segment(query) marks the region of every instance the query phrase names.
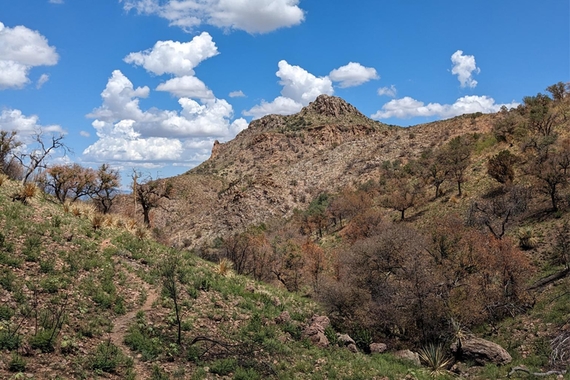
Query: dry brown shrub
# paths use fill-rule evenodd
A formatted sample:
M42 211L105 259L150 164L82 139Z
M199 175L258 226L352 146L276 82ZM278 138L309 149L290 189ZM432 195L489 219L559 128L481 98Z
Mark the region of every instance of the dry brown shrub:
M102 214L94 214L90 219L92 227L94 230L98 230L102 228L104 224L105 220L105 216Z

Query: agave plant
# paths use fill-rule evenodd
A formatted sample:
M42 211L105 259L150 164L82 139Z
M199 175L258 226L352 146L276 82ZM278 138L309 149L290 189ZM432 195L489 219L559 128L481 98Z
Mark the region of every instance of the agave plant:
M418 353L421 361L429 368L430 374L434 377L441 375L447 372L447 367L451 364L453 359L447 353L443 344L435 344L431 343L427 345L420 348Z

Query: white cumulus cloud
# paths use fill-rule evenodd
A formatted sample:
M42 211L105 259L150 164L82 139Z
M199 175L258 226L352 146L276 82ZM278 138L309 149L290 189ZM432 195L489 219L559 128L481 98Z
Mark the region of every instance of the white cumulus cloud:
M457 76L462 88L467 87L473 88L477 86L477 81L473 79L473 74L480 74L480 69L476 66L475 57L472 55L463 55L463 50L458 50L452 54L451 59L453 65L452 70L452 74Z
M27 28L24 26L17 26L13 28L7 27L0 21L0 89L11 88L21 88L29 82L28 74L31 68L38 66L55 65L58 61L59 57L54 47L49 46L47 39L38 32Z
M304 105L314 100L318 95L325 94L332 95L334 91L331 80L327 76L323 77L317 77L299 66L291 65L286 60L281 60L278 64L279 69L276 74L281 79L279 82L283 87L281 94L284 96Z
M166 91L178 97L185 97L199 99L211 99L214 97L213 93L201 80L194 76L184 76L173 78L157 86L156 91Z
M498 112L503 105L509 108L517 107L519 103L513 102L506 104L497 104L493 98L486 96L466 96L458 99L452 104L429 103L427 105L423 102L414 99L410 97L406 97L399 99L394 99L383 105L382 109L371 116L374 119L400 118L402 119L421 116L422 117L431 117L448 118L468 113L473 113L477 112L488 113Z
M280 79L279 83L283 86L280 96L276 98L271 102L264 101L248 110L243 112L244 115L258 118L268 114L278 114L285 115L294 113L300 111L302 107L307 105L317 97L322 94L332 95L334 91L332 86L332 82L328 76L322 77L317 77L299 66L290 65L287 61L281 60L278 64L279 70L275 73Z
M164 1L158 0L121 0L124 4L124 8L128 11L133 9L140 13L147 14L155 14L169 21L170 25L180 27L188 31L205 23L219 28L243 30L249 33L266 33L284 27L289 27L300 24L304 19L304 12L298 5L300 0L168 0Z
M141 66L151 73L158 75L162 75L167 73L179 76L189 76L194 75L194 68L198 66L201 62L218 54L217 48L211 37L206 31L201 34L194 37L190 42L183 43L176 41L157 41L153 48L140 52L131 53L123 59L125 62Z
M105 121L113 121L122 119L143 120L145 116L139 107L139 98L146 98L149 94L150 90L147 86L135 88L130 80L119 70L114 70L105 88L101 95L104 104L86 116L92 118L96 118Z
M381 96L386 96L394 98L397 94L397 90L394 84L389 87L383 87L378 89L377 93Z
M339 82L340 87L344 88L357 86L374 79L378 79L380 78L377 72L374 68L365 67L359 63L350 62L346 65L338 68L331 71L329 75L330 79L335 82Z
M99 139L83 152L86 159L98 162L112 162L125 165L130 163L160 166L170 163L183 165L200 157L209 155L214 139L227 140L234 137L237 133L247 127L247 122L243 119L233 120L233 107L225 100L216 98L206 87L195 86L198 79L194 77L186 77L174 78L161 85L164 90L175 92L193 91L193 95L209 95L205 97L197 96L199 102L188 97L179 97L180 110L140 109L139 98L150 96L148 87L136 87L120 70L115 70L109 79L106 87L101 94L104 103L86 116L96 119L92 124ZM205 93L199 94L200 88Z
M43 125L39 123L39 117L36 115L27 116L23 114L21 110L15 109L4 109L0 114L0 130L9 131L16 131L20 140L25 143L34 143L32 136L39 133L51 135L52 134L65 134L64 129L58 125Z
M246 116L253 116L254 119L260 118L266 115L271 114L288 115L293 114L298 112L302 109L303 105L287 97L279 96L271 102L262 101L261 104L255 106L248 110L242 113Z
M112 125L99 121L95 121L93 125L100 139L83 151L83 155L87 158L102 162L149 162L172 161L179 160L183 151L181 141L177 139L173 139L156 137L141 137L140 133L135 131L134 126L136 122L133 120L122 120Z

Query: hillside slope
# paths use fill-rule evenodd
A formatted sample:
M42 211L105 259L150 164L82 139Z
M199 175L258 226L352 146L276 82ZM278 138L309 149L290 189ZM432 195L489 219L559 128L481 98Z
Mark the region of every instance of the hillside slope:
M58 205L48 195L28 193L25 202L12 201L12 195L21 191L18 184L2 177L0 188L0 379L63 379L213 379L222 378L251 379L272 378L297 379L373 377L382 374L391 378L403 378L414 365L394 359L390 354L369 356L339 347L320 349L301 336L306 323L319 308L315 303L294 294L273 288L234 274L230 267L208 263L189 253L168 248L148 239L146 229L137 227L132 220L116 216L102 216L83 204ZM417 378L429 378L426 372ZM178 342L177 325L181 336Z
M163 231L173 244L196 247L231 232L241 231L248 225L261 223L276 217L290 217L295 209L304 209L321 192L335 192L347 187L353 188L370 180L379 180L383 162L417 158L424 150L441 146L454 137L466 133L488 133L497 115L465 115L448 120L404 128L386 125L367 118L354 107L338 97L322 95L297 114L289 116L270 115L254 121L231 142L214 144L211 158L185 174L169 179L177 191L172 200L165 203L165 210L155 210L153 225Z

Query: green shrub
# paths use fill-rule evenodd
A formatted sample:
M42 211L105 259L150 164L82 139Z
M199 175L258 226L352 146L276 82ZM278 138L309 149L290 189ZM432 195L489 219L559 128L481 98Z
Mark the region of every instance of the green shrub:
M24 248L22 251L27 261L32 262L37 262L39 258L41 247L41 240L40 236L34 235L30 235L24 243Z
M0 305L0 320L10 320L14 314L14 310L10 307L6 305Z
M52 257L51 259L45 260L40 260L40 262L39 263L41 272L44 273L48 274L53 272L55 267L55 261Z
M302 335L302 330L300 326L290 321L281 326L282 331L289 333L294 340L298 341L301 339Z
M124 342L128 347L135 351L141 353L143 361L149 361L157 358L162 352L163 344L158 337L152 336L152 331L148 327L135 324L130 327L125 335Z
M232 358L223 359L217 360L211 363L210 368L210 372L222 376L226 376L236 370L237 366L237 361Z
M17 353L13 353L10 361L8 367L9 365L9 371L14 372L24 372L26 369L27 364L25 360L18 354Z
M11 269L7 268L2 268L0 271L0 286L5 289L5 290L10 292L14 290L14 283L16 279L16 275L13 273Z
M54 276L52 275L41 280L40 283L41 288L45 290L47 292L51 294L57 293L60 289L65 289L67 286L67 280L62 277L58 276Z
M326 327L324 333L327 338L328 339L330 344L334 346L338 344L338 338L336 332L333 327L329 325L329 326Z
M262 379L261 375L254 369L253 368L249 368L245 369L241 367L238 367L235 371L235 373L233 379L236 380L258 380Z
M372 336L371 332L367 329L361 327L357 327L351 335L353 338L358 348L362 351L366 353L370 353L370 345L372 342Z
M169 380L170 378L170 376L157 365L154 365L152 369L151 378L149 379L154 380Z
M54 331L50 329L44 329L37 332L38 333L30 338L29 341L30 346L34 349L40 349L44 353L54 352L53 342L55 335Z
M0 332L0 350L7 350L11 351L16 349L20 347L21 341L20 335L16 331L12 331L9 326L4 325Z
M109 340L108 342L100 343L97 347L94 355L91 361L91 369L97 370L109 373L116 373L119 368L126 365L129 366L131 365L120 349Z

